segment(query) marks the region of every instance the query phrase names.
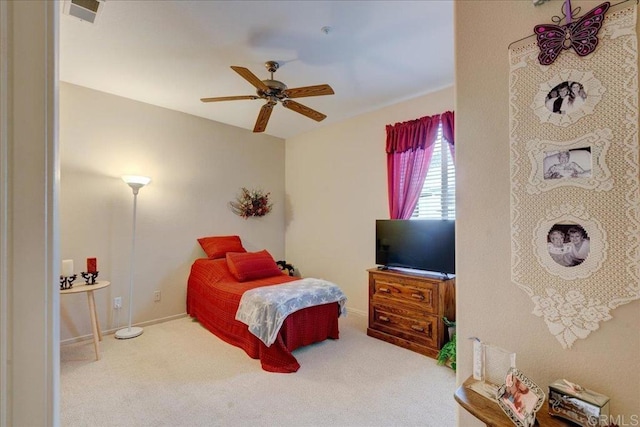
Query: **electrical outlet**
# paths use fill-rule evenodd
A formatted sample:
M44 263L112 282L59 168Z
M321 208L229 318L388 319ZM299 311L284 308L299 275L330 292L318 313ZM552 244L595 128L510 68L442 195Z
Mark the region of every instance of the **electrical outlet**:
M154 301L157 302L161 301L161 292L159 291L155 291L154 294Z
M115 297L113 301L113 308L116 309L121 309L122 307L122 298L120 297Z

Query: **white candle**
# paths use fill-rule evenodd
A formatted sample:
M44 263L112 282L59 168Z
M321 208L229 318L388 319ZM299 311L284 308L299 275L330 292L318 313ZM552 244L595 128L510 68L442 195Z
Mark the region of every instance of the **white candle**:
M62 260L62 276L68 277L73 275L73 268L74 270L73 264L73 260Z

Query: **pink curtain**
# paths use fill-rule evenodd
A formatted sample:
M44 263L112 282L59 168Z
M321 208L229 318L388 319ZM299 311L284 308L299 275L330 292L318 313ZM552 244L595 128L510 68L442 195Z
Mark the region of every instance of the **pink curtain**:
M409 219L414 211L417 202L430 164L440 120L440 115L427 116L414 120L386 126L387 138L386 144L388 175L388 190L390 219Z
M454 112L448 111L441 115L441 120L444 140L445 139L448 143L450 151L454 163L455 165L455 154L454 131Z

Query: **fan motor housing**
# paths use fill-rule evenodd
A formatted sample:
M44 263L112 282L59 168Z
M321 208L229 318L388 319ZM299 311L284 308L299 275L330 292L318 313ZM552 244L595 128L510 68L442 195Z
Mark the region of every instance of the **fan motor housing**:
M257 94L262 97L267 96L267 97L271 96L275 96L279 98L284 98L282 92L286 90L287 86L283 83L276 80L268 79L262 81L269 89L267 92L257 89Z

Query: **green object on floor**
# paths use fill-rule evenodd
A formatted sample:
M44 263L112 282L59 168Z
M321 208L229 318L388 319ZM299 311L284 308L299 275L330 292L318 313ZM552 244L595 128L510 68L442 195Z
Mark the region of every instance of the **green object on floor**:
M456 334L454 333L450 341L445 344L439 352L437 356L437 363L440 365L446 365L451 367L456 372Z
M438 361L438 365L446 365L455 371L456 369L456 334L455 332L456 322L443 317L442 320L449 330L450 335L449 342L442 346L442 347L438 353L438 357L435 359Z

